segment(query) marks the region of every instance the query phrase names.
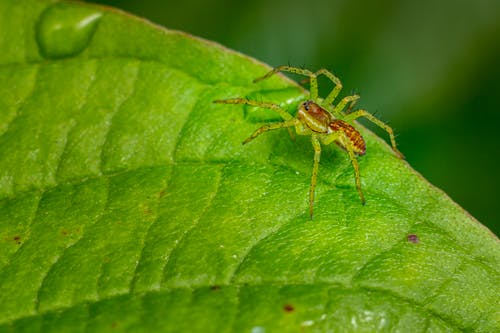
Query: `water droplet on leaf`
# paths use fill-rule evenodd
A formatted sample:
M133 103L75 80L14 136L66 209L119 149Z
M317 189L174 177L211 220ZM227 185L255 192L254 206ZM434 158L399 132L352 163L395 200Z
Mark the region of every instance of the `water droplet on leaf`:
M87 8L68 3L59 3L49 7L42 13L37 26L36 36L39 47L43 56L49 58L61 58L74 56L80 53L87 47L93 36L102 13L92 8Z
M265 331L266 331L264 327L260 326L256 326L252 328L250 332L253 333L265 333Z

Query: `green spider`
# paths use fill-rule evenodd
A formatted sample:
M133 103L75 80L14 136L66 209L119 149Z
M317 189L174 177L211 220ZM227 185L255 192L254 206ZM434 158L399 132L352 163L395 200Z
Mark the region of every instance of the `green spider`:
M326 69L321 69L316 72L312 72L308 70L289 66L279 66L265 75L254 80L254 83L264 80L279 72L288 72L308 76L310 83L310 94L309 99L299 105L298 111L295 117L278 105L273 103L256 101L245 98L236 98L214 101L214 103L229 104L242 104L274 110L283 118L283 122L274 123L262 126L242 143L247 144L261 134L268 131L288 127L295 127L297 134L302 135L310 135L314 153L314 160L309 195L309 207L311 220L313 216L313 211L315 191L321 152L321 144L327 145L334 142L346 151L354 169L356 187L363 205L365 201L361 186L359 167L356 155L364 155L366 151L366 145L361 133L349 124L358 118L364 117L383 129L389 134L392 148L398 157L403 158L403 156L396 147L396 143L392 128L363 109L348 113L343 112L348 103L350 110L359 98L358 95L346 96L335 105L333 103L342 88L342 84L338 78ZM334 83L334 87L324 100L318 97L317 76L324 75Z

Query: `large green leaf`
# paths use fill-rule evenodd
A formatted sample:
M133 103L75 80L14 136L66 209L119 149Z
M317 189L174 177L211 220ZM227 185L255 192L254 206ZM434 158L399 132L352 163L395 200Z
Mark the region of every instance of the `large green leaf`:
M333 145L326 147L322 156L314 220L309 220L307 195L312 163L312 149L307 136L291 141L285 130L267 133L245 147L240 144L267 116L239 106L212 104L215 99L244 96L280 101L302 98L303 90L282 76L254 85L251 80L270 69L240 54L178 32L165 30L124 14L89 5L28 0L4 0L0 2L0 260L0 331L104 331L111 330L201 332L448 331L471 330L489 332L500 331L500 319L498 314L500 255L498 239L395 155L383 141L362 128L369 149L359 162L367 205L361 206L347 156Z

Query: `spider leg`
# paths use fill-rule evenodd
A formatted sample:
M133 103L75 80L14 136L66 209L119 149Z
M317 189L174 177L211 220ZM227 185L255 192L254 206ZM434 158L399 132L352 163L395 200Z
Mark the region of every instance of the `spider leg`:
M339 78L337 77L332 73L328 70L324 68L322 68L314 73L315 76L318 77L321 75L325 75L329 80L333 82L334 86L332 90L323 101L324 104L329 105L333 103L333 102L336 98L341 90L342 90L343 86ZM302 84L306 83L309 79L310 78L306 78L300 81L301 85Z
M386 124L365 110L358 110L347 115L343 119L344 121L349 122L361 117L364 117L387 132L390 138L391 144L393 150L399 158L404 158L404 155L397 149L396 142L393 130L390 126Z
M348 103L352 103L349 106L349 108L352 108L357 101L359 100L360 96L358 95L350 95L352 96L347 96L345 97L334 107L333 112L336 114L342 114L342 112Z
M316 76L323 75L324 75L333 82L334 86L334 87L324 100L324 104L329 105L335 100L342 88L343 87L341 81L332 73L326 69L322 69L318 70L315 74Z
M344 147L347 152L352 165L354 170L356 187L363 205L365 204L365 199L361 188L361 184L359 166L354 149L354 147L351 141L345 132L340 130L326 136L322 138L322 143L327 145L335 141L340 138L342 138L342 147Z
M361 187L360 173L359 169L359 165L356 157L354 152L354 148L353 145L347 136L343 131L342 134L345 137L344 142L346 142L346 148L353 167L354 169L355 175L355 179L356 187L360 197L362 204L364 205L366 201L365 200Z
M313 207L314 203L315 191L317 181L317 177L319 166L321 151L321 145L319 141L316 133L312 133L311 138L312 145L314 150L314 161L311 179L309 194L309 205L310 215L311 221L313 218Z
M213 103L224 104L243 104L258 107L269 109L276 111L284 120L289 120L294 117L284 109L278 105L273 103L267 102L263 102L251 100L244 98L231 98L233 99L217 100L213 101Z
M245 140L244 139L243 144L246 144L254 139L261 134L268 131L281 128L288 127L297 126L299 121L295 118L282 122L265 125L256 130L252 135Z
M289 66L283 65L285 66L279 66L275 68L263 76L255 79L253 82L256 83L266 79L279 72L288 72L308 76L310 80L310 99L315 101L318 97L318 86L317 81L316 74L306 69Z
M353 101L352 101L347 108L344 113L344 114L348 114L351 113L353 108L357 101L357 99Z

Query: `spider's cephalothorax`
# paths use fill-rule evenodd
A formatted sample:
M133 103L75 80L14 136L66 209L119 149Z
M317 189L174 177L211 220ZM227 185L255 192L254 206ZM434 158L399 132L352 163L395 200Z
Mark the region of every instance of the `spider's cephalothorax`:
M306 126L313 132L320 133L327 136L335 132L341 131L345 133L345 136L339 136L335 141L339 146L345 149L348 144L352 145L353 151L358 155L364 155L366 151L366 145L362 136L355 128L344 121L336 118L326 110L317 104L310 100L309 100L302 103L298 109L297 116L302 122Z
M348 103L350 110L359 98L358 95L346 96L334 106L333 102L342 88L342 84L338 78L325 69L314 72L304 69L287 66L279 66L253 82L257 82L266 79L278 72L284 71L308 76L310 83L310 98L299 106L297 116L294 117L279 105L268 102L262 102L241 98L237 98L213 101L217 103L230 104L243 104L275 110L284 120L283 122L275 123L262 126L242 143L246 144L261 134L270 130L287 127L294 127L299 135L310 135L314 153L314 159L309 196L309 207L311 219L313 215L314 198L322 144L326 145L334 142L347 152L354 168L356 188L363 204L365 200L361 187L359 168L356 155L364 155L366 151L366 145L361 133L348 123L360 117L366 118L383 129L389 134L393 150L400 157L404 157L397 149L393 131L390 127L363 109L348 113L343 112ZM318 98L317 76L324 75L332 81L335 85L332 91L323 99Z

